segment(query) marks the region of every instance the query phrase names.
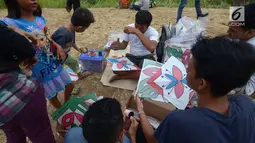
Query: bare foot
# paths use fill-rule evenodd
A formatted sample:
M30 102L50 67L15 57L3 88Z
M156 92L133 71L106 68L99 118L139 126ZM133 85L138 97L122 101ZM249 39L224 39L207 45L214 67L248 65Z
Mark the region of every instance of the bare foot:
M121 79L119 75L114 75L114 77L113 75L109 81L109 83L111 83L117 80L120 80Z
M82 73L81 72L77 74L79 79L80 80L86 77L87 77L92 74L91 72L87 71L86 71Z

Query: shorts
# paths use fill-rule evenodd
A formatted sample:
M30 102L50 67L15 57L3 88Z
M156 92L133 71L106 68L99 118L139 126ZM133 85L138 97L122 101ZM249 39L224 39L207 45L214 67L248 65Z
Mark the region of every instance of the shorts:
M126 54L126 57L132 62L139 67L142 68L144 60L147 59L155 61L155 59L153 55L151 54L143 56L135 56L131 54Z

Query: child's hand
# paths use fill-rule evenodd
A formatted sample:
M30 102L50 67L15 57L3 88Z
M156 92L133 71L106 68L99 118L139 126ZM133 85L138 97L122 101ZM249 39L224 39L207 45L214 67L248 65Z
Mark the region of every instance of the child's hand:
M79 48L79 50L78 51L82 54L87 52L88 50L85 48Z
M134 117L130 117L131 124L129 130L128 129L128 134L131 139L132 141L132 139L136 139L136 134L138 127L139 124Z
M65 61L66 57L66 55L63 49L62 49L59 45L55 47L57 47L57 55L58 59L61 59L63 63Z
M10 26L7 28L11 29L17 33L18 33L26 38L30 41L31 41L34 46L39 47L39 45L40 39L39 39L35 36L28 32L21 30L18 28L14 26Z
M121 44L119 40L119 39L118 37L117 41L113 42L112 43L110 47L110 49L114 50L118 50L121 46Z
M136 34L138 30L139 29L137 29L133 27L127 27L124 29L124 33L129 34Z
M139 112L142 112L143 110L143 105L138 95L135 95L134 98L137 108L138 113Z
M57 58L62 60L62 62L64 62L66 58L66 55L64 51L61 46L54 41L53 40L51 41L53 45L54 45L57 50L56 52L57 56Z

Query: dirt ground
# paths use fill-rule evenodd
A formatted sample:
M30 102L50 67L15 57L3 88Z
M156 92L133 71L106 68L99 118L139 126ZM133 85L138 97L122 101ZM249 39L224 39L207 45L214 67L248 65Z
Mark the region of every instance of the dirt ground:
M125 10L121 10L113 8L97 8L95 9L91 9L95 16L96 22L90 26L88 30L83 33L76 35L76 43L81 47L87 47L95 49L102 49L107 40L109 32L122 29L129 24L134 23L135 15L136 11ZM124 106L130 97L132 92L120 89L108 87L103 86L100 81L102 73L97 73L81 81L77 82L75 86L83 88L81 95L85 95L91 92L96 92L98 96L112 97L118 99ZM210 17L210 21L208 27L208 35L213 36L224 33L227 31L228 15L229 9L206 9L209 13ZM52 33L59 27L69 22L71 15L64 10L66 9L43 9L43 13L47 20L47 25ZM176 8L152 8L151 11L153 15L153 21L152 26L156 28L160 33L161 26L169 24L168 22L175 23L176 19ZM185 8L183 14L194 18L196 17L194 8ZM57 142L63 142L63 138L55 132L55 122L51 120L52 125ZM0 130L0 143L6 142L4 133ZM53 113L54 109L51 105L48 104L48 111L50 116ZM0 17L6 16L7 10L0 10ZM72 51L72 54L78 57L78 53L76 51ZM62 97L60 93L59 98L63 99L63 95Z

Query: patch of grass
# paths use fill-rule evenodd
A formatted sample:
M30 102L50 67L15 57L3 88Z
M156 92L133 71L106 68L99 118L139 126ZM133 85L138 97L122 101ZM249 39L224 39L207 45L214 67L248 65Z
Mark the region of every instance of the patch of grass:
M94 8L101 7L114 7L118 6L118 0L81 0L81 5L84 7ZM214 8L228 8L230 5L232 0L201 0L201 7ZM66 4L66 0L38 0L42 7L46 8L64 8ZM164 7L178 7L180 2L180 0L155 0L157 5L157 6ZM195 2L195 0L188 0L187 8L188 7L193 7ZM5 8L3 0L0 0L0 8Z

